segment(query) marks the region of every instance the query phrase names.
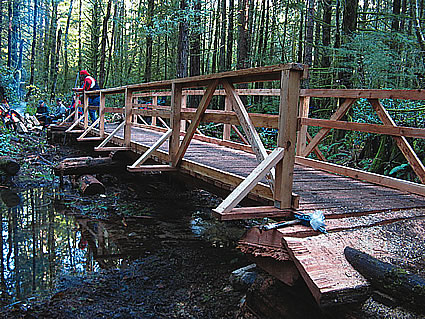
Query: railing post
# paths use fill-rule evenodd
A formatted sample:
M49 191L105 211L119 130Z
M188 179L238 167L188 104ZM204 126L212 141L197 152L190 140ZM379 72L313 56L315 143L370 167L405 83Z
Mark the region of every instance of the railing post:
M84 129L85 131L88 127L88 120L89 112L88 114L89 102L88 95L86 94L84 94L84 110L83 108L84 114Z
M223 129L223 140L225 140L230 141L231 131L231 124L224 124ZM232 105L229 97L226 94L225 99L225 111L232 111Z
M100 120L99 125L99 133L102 138L106 135L104 134L105 116L105 103L106 97L104 93L100 92L100 96L99 113Z
M296 155L298 156L302 156L302 151L306 148L307 142L307 133L308 125L301 125L299 130L298 133L297 138ZM310 100L310 96L300 97L299 108L300 106L299 113L299 117L302 118L308 118L309 112Z
M78 93L77 92L75 98L76 96L74 107L75 111L74 118L74 122L75 122L79 119L78 108L79 103L80 99L80 94Z
M185 95L182 95L182 103L181 108L187 108L187 94L183 94ZM181 132L186 132L186 128L187 122L186 120L181 120L181 124L180 129Z
M157 109L158 103L158 96L154 96L153 95L152 100L153 109ZM156 126L157 124L157 117L153 116L152 117L151 125Z
M300 80L303 72L292 70L282 70L279 116L277 147L283 147L285 150L285 156L276 166L275 190L274 194L275 206L279 208L292 208L292 198L293 176L295 160L295 152L299 98Z
M182 87L180 84L172 83L171 102L171 106L170 125L172 130L172 134L170 138L169 145L169 154L171 163L176 162L176 158L180 145L180 135L181 117L182 95Z
M131 137L132 117L132 98L133 92L127 88L125 90L125 117L124 136L124 140L125 146L130 147L131 143Z

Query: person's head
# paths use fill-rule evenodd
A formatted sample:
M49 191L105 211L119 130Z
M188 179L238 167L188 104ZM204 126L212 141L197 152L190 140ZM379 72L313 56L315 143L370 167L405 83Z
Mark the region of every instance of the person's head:
M89 74L87 70L81 70L80 73L80 77L83 79L88 76L89 76Z
M44 105L44 101L42 100L39 101L39 106L43 106Z
M60 104L61 103L61 99L59 98L57 98L56 101L57 104Z

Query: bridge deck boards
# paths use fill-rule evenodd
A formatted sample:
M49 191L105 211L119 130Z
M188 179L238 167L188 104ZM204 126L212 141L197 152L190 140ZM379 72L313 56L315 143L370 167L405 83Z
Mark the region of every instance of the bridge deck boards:
M360 181L304 166L296 165L294 172L294 192L300 195L300 210L313 210L320 209L325 210L328 216L345 214L350 215L357 213L375 212L398 209L417 208L425 207L425 198L404 192ZM254 154L193 139L185 155L184 159L207 166L210 170L219 170L234 174L245 178L258 164ZM132 140L148 147L152 146L160 137L163 133L133 126L132 131ZM105 132L111 132L117 125L106 125ZM164 143L159 149L164 152L168 152L168 143ZM117 133L117 137L123 137L123 129Z

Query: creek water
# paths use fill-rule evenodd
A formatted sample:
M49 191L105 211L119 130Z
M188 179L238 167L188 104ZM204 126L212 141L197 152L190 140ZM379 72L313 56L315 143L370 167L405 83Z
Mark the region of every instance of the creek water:
M207 209L188 203L182 205L164 204L161 197L153 196L149 200L153 208L148 216L115 216L111 218L93 219L80 214L70 213L69 204L75 200L75 191L71 195L54 187L38 187L29 189L12 191L0 189L1 196L0 207L1 220L0 227L0 274L1 304L5 305L36 296L44 295L52 290L60 276L78 276L85 275L105 269L126 267L133 260L150 254L158 248L176 241L208 241L211 246L223 248L232 244L241 236L243 229L214 221L210 216ZM132 203L132 210L138 211L137 203ZM80 205L79 210L86 210ZM108 204L103 208L108 209ZM142 211L146 208L140 207Z

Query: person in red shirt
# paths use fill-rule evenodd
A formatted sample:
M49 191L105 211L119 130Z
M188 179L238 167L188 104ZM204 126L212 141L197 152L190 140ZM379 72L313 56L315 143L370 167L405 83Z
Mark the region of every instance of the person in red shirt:
M86 91L90 91L99 90L100 88L96 80L91 76L89 74L87 70L81 70L80 73L80 78L82 79L83 83L82 82L82 87L77 90L77 91L81 92ZM100 104L100 95L90 95L88 100L89 104L89 106L99 106ZM97 117L96 112L95 110L89 110L89 113L91 121L93 122L95 121Z

